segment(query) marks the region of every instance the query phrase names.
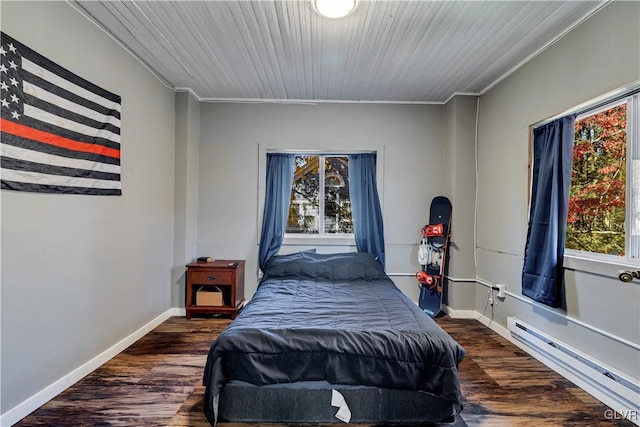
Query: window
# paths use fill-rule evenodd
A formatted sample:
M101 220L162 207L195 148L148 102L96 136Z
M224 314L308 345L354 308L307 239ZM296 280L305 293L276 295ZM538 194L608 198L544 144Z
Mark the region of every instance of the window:
M640 137L639 133L640 113L638 106L640 95L636 94L624 97L614 102L592 109L576 116L572 172L566 239L566 249L627 259L640 259Z
M286 233L291 234L338 235L353 234L353 228L350 195L349 197L348 157L336 155L297 155L295 159L295 170L292 187Z

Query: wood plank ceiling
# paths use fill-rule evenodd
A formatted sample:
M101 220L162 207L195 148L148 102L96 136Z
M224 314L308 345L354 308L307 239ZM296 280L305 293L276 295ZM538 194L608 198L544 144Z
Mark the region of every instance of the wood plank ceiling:
M356 10L345 18L333 19L321 17L314 11L311 1L142 1L138 0L118 1L77 0L71 4L106 30L174 90L190 90L199 100L218 101L341 101L419 103L441 103L457 93L482 93L520 66L603 6L606 2L562 1L358 1Z

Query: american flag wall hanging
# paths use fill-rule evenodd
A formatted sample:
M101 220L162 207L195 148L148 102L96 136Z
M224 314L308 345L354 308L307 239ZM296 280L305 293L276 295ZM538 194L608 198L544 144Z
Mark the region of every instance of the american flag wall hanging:
M0 131L1 189L34 192L101 195L121 195L120 138L121 98L83 79L35 52L4 33L0 31Z

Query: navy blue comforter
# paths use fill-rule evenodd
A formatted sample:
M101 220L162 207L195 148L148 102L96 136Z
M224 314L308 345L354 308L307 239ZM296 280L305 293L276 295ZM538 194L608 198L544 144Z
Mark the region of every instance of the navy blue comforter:
M465 350L396 287L373 256L363 253L333 254L302 253L273 257L265 269L265 275L252 299L238 317L219 337L209 351L203 381L206 388L204 403L206 417L215 425L219 392L229 380L240 380L257 385L324 380L333 384L366 385L387 388L427 391L456 405L462 405L456 368L465 355Z

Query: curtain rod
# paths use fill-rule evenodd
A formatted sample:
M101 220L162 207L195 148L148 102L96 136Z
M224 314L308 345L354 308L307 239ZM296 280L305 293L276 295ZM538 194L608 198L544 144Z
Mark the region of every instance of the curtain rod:
M553 121L566 116L573 115L578 116L600 108L629 96L632 96L640 92L640 80L631 84L610 92L604 95L592 99L562 113L541 121L533 125L531 129L536 129Z
M377 154L377 150L325 150L327 151L319 150L306 150L284 149L265 149L266 153L294 154L307 155L329 155L327 156L336 155L361 154L373 153L371 154Z

